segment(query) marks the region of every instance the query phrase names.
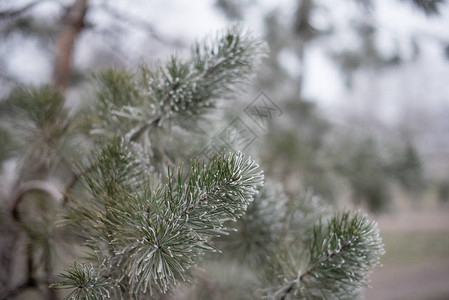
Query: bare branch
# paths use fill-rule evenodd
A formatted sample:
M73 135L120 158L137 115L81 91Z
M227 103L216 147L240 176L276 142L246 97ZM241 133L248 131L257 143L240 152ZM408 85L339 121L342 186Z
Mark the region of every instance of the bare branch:
M60 3L54 0L39 0L37 1L33 1L22 7L17 9L11 9L3 11L0 11L0 18L13 18L21 15L25 13L36 6L45 2L54 2L59 4Z
M165 38L157 31L153 25L146 21L129 16L125 16L123 13L119 13L109 6L105 5L102 9L106 12L112 17L121 22L126 23L132 26L141 28L147 32L152 38L158 41L163 44L172 45L178 47L186 47L180 40L169 40Z

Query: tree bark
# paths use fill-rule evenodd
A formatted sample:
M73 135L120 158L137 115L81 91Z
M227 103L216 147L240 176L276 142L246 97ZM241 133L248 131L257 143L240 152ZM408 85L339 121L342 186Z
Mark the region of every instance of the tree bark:
M76 40L85 25L85 17L88 7L87 0L75 0L72 6L69 7L62 19L62 28L57 38L56 47L56 59L54 69L54 85L61 90L65 90L69 85L72 72L71 73L74 48Z

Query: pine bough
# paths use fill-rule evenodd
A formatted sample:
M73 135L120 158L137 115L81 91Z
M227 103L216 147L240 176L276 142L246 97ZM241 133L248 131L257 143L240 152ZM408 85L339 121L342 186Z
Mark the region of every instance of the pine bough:
M69 210L64 224L83 239L90 250L89 262L76 262L61 275L61 281L53 284L54 288L71 290L65 299L144 299L167 293L192 277L192 272L206 253L217 252L221 236L229 234L235 228L230 225L244 215L250 205L248 213L235 227L245 226L252 238L242 240L253 245L244 246L249 255L259 255L251 267L255 270L263 265L269 267L269 271L260 271L260 280L273 287L265 290L264 295L269 298L282 299L340 299L351 296L359 287L366 285L366 276L370 269L378 264L384 249L375 223L360 213L323 213L311 218L304 208L287 199L279 189L260 193L255 203L251 203L263 183L263 174L254 161L240 153L218 154L206 161L192 160L188 174L169 166L166 179L152 171L158 162L147 152L149 132L170 123L181 125L199 118L220 99L230 98L241 83L246 81L253 72L265 45L237 28L231 28L214 41L205 41L193 47L191 60L183 61L176 57L151 69L144 67L136 74L120 71L105 71L98 76L97 100L88 117L92 135L100 136L97 150L80 173L88 194L81 197L70 197ZM224 243L230 242L237 236L233 232ZM301 220L310 220L304 227ZM317 206L312 211L321 211Z
M227 221L234 221L242 215L263 181L263 175L254 161L244 157L241 153L217 155L205 163L194 161L187 177L183 179L180 172L177 177L170 172L165 184L142 181L132 177L139 173L138 157L132 157L131 152L124 141L117 139L111 144L104 147L93 162L96 167L84 177L92 196L86 201L79 201L73 206L67 222L80 236L86 239L88 245L96 256L97 266L76 263L64 276L65 280L53 286L56 287L76 287L71 295L78 299L114 296L128 298L137 298L155 289L164 293L181 281L185 281L189 275L189 270L196 266L198 258L207 251L217 251L208 241L213 237L225 234L229 229Z
M375 222L369 220L366 215L359 212L353 213L345 211L340 213L336 213L326 221L319 220L313 227L311 238L305 248L304 252L295 265L303 265L303 269L296 268L291 266L282 268L284 275L290 273L292 280L285 286L276 292L275 299L346 299L354 297L361 287L367 287L367 275L373 267L379 265L379 258L384 252L383 245ZM287 276L282 276L282 280L286 280ZM298 270L295 275L291 270ZM285 266L284 262L279 263Z

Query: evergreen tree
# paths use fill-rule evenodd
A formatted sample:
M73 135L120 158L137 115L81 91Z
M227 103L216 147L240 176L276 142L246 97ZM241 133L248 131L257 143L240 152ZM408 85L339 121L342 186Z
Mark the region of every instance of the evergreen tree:
M352 299L366 286L368 272L379 263L379 258L384 252L376 223L360 212L343 211L337 212L307 190L292 198L286 196L279 185L272 183L264 184L263 172L253 159L240 152L217 153L205 158L194 158L188 161L181 149L176 156L169 150L163 137L177 130L189 131L214 108L219 100L232 98L253 73L266 50L265 44L240 28L234 27L223 32L215 39L204 40L193 47L190 59L185 60L176 56L153 67L145 66L134 72L123 70L106 70L96 76L94 99L78 111L71 111L64 104L64 96L50 86L16 88L2 103L2 144L0 158L5 159L15 154L19 170L17 181L1 215L1 223L20 231L26 236L27 273L23 282L4 291L0 299L9 299L29 288L37 288L49 299L58 299L57 289L67 289L66 299L259 299ZM82 252L56 281L53 276L54 270L67 261L61 254L69 246ZM71 177L60 184L54 179Z

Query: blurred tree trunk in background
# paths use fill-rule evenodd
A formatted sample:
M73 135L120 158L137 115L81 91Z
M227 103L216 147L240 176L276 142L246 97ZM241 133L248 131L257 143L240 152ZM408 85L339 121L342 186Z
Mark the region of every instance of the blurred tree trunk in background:
M63 16L62 21L63 26L57 38L56 45L56 58L54 68L54 83L57 88L64 90L68 87L71 75L72 62L73 58L73 53L76 40L85 25L85 18L88 7L87 0L75 0L72 6L68 8L67 13Z

